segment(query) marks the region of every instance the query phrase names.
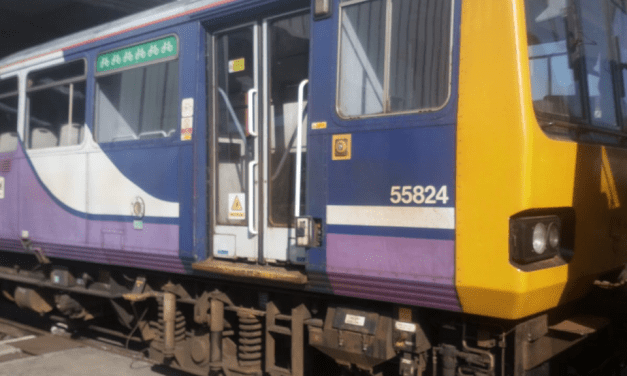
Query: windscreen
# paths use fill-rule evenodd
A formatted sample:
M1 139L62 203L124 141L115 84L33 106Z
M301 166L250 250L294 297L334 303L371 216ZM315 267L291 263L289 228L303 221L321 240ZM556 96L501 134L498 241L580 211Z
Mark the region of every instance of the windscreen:
M526 0L527 32L533 103L539 119L549 123L555 120L592 127L602 131L623 131L627 126L627 102L625 94L627 62L627 1L621 0Z

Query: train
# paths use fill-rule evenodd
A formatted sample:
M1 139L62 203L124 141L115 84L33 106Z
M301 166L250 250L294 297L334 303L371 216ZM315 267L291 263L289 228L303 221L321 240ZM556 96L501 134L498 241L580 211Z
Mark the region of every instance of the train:
M3 300L75 328L95 328L142 347L150 360L197 375L303 375L501 376L613 374L627 358L624 323L627 250L627 75L627 2L615 0L180 0L24 50L0 60L0 288Z

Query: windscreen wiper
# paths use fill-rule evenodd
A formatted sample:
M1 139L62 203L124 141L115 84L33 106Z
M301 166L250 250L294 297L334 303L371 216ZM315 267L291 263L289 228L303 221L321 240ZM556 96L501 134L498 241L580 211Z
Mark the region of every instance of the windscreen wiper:
M553 131L557 128L563 128L575 133L575 138L577 141L582 134L596 134L615 137L621 139L621 141L627 140L627 134L617 130L607 129L582 123L574 123L561 120L539 120L539 124L543 130Z

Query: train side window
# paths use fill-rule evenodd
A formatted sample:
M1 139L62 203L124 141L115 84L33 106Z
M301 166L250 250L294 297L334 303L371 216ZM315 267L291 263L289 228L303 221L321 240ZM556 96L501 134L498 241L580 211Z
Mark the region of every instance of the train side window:
M29 73L27 77L27 112L28 116L26 133L27 137L27 145L29 149L38 149L77 145L82 143L84 137L85 117L86 64L84 60L79 60L69 63Z
M373 0L344 7L341 14L342 19L340 44L339 101L340 114L347 116L356 116L382 113L384 104L384 88L385 33L386 5L386 0Z
M178 83L178 60L174 60L126 70L97 78L96 101L96 119L97 139L100 143L162 138L171 136L176 130L178 126L178 104L179 100Z
M453 1L403 0L342 0L341 11L337 99L339 114L344 117L358 117L382 114L438 110L447 103L450 93L451 71L450 67Z
M17 149L18 140L17 129L18 101L18 79L15 77L0 81L0 153L12 152Z

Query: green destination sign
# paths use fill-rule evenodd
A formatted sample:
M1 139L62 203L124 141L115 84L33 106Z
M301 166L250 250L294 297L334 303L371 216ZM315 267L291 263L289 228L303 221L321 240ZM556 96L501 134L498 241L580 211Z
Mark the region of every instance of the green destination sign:
M173 56L177 55L177 40L175 36L170 36L165 38L102 54L98 55L96 70L98 72L103 72L115 70Z

